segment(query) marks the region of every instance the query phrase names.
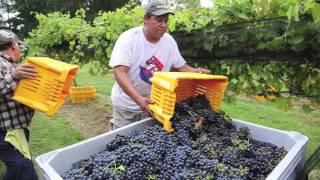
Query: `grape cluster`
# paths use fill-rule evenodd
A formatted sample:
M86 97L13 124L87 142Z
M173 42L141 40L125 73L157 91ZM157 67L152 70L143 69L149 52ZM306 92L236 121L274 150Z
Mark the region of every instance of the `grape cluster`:
M246 180L265 179L274 168L287 153L283 147L279 148L272 144L252 139L248 128L242 127L237 130L230 119L219 114L211 110L211 106L205 96L197 96L186 100L181 103L175 105L175 112L171 120L175 130L172 134L164 131L160 124L152 127L146 127L140 132L136 132L129 136L121 135L117 135L112 141L107 143L105 150L77 163L74 168L62 175L62 179L70 179L98 180L102 179L131 180L160 180L211 179L224 180L222 179Z

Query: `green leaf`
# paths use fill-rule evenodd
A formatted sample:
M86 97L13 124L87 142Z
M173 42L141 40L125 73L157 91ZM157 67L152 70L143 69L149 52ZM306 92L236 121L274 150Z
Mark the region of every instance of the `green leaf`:
M247 15L243 13L239 13L238 16L239 17L245 20L250 20L250 17Z
M221 67L221 69L225 70L225 68L226 70L228 66L227 65L227 64L222 64Z
M238 83L238 80L233 78L234 79L229 80L231 81L229 82L234 84Z
M303 34L298 35L294 36L288 40L289 43L293 44L297 45L295 44L299 44L303 42L305 38Z
M69 45L72 46L76 45L75 44L75 42L76 41L73 40L69 41Z
M271 50L275 50L276 52L277 49L281 49L283 45L283 41L281 39L277 38L274 39L270 42L268 43L270 47L268 48Z
M205 50L207 50L211 51L212 49L212 41L204 41L203 44L205 46L203 46Z
M266 48L267 47L266 43L262 42L260 42L257 47L257 49L261 50Z
M294 19L297 23L299 20L299 14L300 4L298 3L297 2L294 8Z
M242 82L244 82L246 79L246 75L240 75L238 79Z
M320 4L313 4L315 5L311 7L311 13L315 23L319 23L320 21Z
M291 20L292 19L293 11L293 6L290 6L286 14L288 19Z
M307 44L301 43L299 44L293 45L292 48L294 51L299 52L303 51L307 46Z

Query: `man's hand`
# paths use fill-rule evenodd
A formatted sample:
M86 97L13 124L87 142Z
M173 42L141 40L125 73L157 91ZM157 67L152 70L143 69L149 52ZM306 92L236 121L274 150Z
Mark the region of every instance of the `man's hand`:
M207 69L199 68L195 68L194 72L204 74L209 74L211 71Z
M35 79L38 75L37 71L34 69L34 65L28 64L24 64L17 66L14 73L14 77L19 80L24 79Z
M196 73L209 74L210 72L211 71L206 69L200 68L194 68L188 65L189 64L185 64L181 67L176 69L178 70L176 71L183 72L192 72Z
M137 103L140 107L142 111L151 117L153 117L153 114L149 107L149 104L151 104L154 102L150 99L145 97L140 96L137 100Z

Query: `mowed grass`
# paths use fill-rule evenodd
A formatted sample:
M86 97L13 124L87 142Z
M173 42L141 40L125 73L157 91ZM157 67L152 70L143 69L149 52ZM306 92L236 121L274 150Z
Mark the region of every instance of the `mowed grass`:
M34 117L32 123L30 127L30 133L31 131L30 137L29 146L32 157L35 165L35 158L40 155L50 151L70 145L80 141L84 139L84 136L78 131L72 128L67 122L63 120L63 118L58 116L54 116L50 118L43 113L37 112ZM5 168L4 164L0 164L0 179L3 179L2 175L4 174Z
M73 144L82 140L84 140L84 136L78 131L72 128L68 122L64 121L63 117L57 115L50 118L43 113L37 112L34 118L31 127L30 125L31 136L29 145L32 153L32 157L36 157L42 154L53 150L59 148L69 145Z
M309 141L306 156L308 158L311 154L320 143L320 112L313 112L309 114L305 114L298 108L291 109L286 112L279 110L275 104L270 102L266 102L262 103L251 99L238 97L236 103L237 104L230 104L222 103L222 110L232 117L238 119L266 126L289 131L296 131L309 137ZM78 131L72 128L64 119L64 117L56 116L49 118L45 114L37 112L34 118L31 127L30 148L33 158L37 157L37 156L55 149L67 146L83 140L84 136ZM112 71L111 71L106 75L102 76L102 75L93 76L88 73L89 66L84 66L79 71L77 75L76 82L78 86L85 86L89 85L94 86L99 94L110 95L114 79ZM4 166L0 164L0 179L2 179L1 175L4 171Z

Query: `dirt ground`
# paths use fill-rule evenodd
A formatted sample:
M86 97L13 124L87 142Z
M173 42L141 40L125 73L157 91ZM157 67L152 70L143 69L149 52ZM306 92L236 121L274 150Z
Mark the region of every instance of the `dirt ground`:
M112 117L112 111L111 106L110 97L101 94L97 94L97 98L95 100L85 103L76 104L72 104L70 100L67 101L63 107L59 110L59 114L68 122L69 122L72 127L78 130L87 138L93 137L99 135L108 131L110 126L109 122Z

